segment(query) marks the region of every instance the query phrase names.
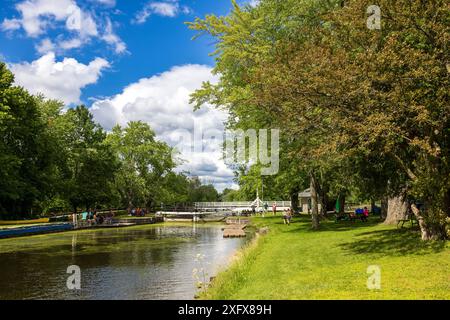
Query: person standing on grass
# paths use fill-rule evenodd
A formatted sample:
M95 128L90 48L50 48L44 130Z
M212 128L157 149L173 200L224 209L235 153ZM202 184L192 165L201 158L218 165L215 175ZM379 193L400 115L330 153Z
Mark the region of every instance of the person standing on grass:
M291 209L289 208L290 209L286 209L283 216L284 222L284 224L290 225L291 220L292 216Z
M273 201L272 208L273 215L276 215L277 206L275 201L274 203Z

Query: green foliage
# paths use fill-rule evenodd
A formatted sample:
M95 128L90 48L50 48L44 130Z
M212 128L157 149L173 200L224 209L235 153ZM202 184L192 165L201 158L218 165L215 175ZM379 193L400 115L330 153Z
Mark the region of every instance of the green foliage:
M227 188L225 188L220 195L220 201L225 202L242 201L244 201L247 200L242 198L240 193L239 190L235 190Z
M88 208L97 206L101 203L105 203L109 200L110 188L118 164L109 145L105 142L106 134L100 126L93 121L93 116L85 106L79 106L73 109L69 109L62 117L66 125L64 135L64 147L66 156L65 179L64 183L65 185L64 192L75 210L79 205Z
M140 122L130 122L125 129L117 125L109 135L94 121L93 116L85 106L78 106L64 111L64 106L61 102L47 99L43 96L32 96L24 89L13 85L13 74L0 62L0 216L4 218L19 218L32 213L45 214L84 209L113 207L120 208L137 206L150 208L158 206L160 202L168 204L198 201L216 201L219 195L212 185L202 186L198 179L190 179L186 174L173 172L177 161L174 150L164 143L157 140L153 131L147 124Z
M210 184L202 185L202 184L198 177L193 177L189 179L189 189L188 196L189 202L214 202L219 201L219 195L217 191L214 186Z
M53 166L50 159L55 156L54 151L51 146L45 120L41 117L37 98L30 95L23 88L12 86L13 76L6 68L4 64L0 62L0 187L0 210L3 214L7 212L17 215L30 214L36 199L43 198L50 188L47 177L52 175Z
M240 7L234 2L234 8L230 14L224 17L209 15L190 24L190 28L216 39L216 64L214 72L221 76L218 84L207 83L192 96L192 101L198 105L209 102L218 107L226 107L232 116L229 126L233 128L280 128L282 132L282 164L277 187L286 186L286 193L304 186L311 176L316 181L321 202L329 196L345 195L352 191L363 197L373 199L396 194L405 189L427 203L429 209L424 220L434 228L443 229L444 217L450 215L449 115L448 36L448 2L441 0L434 0L429 2L404 0L400 1L384 0L377 3L382 9L382 30L369 30L366 26L366 11L371 2L366 0L344 1L293 1L262 0L257 7ZM257 167L238 171L242 192L247 193L259 183Z
M122 128L119 126L114 127L111 134L107 136L107 143L114 151L115 155L115 159L121 163L115 179L115 187L125 202L121 204L130 208L134 206L149 207L156 204L157 199L161 200L169 195L162 196L157 193L162 193L163 186L168 184L168 180L175 180L178 178L172 174L168 175L175 166L172 156L172 149L166 144L156 140L155 134L148 124L141 122L130 122L126 128Z

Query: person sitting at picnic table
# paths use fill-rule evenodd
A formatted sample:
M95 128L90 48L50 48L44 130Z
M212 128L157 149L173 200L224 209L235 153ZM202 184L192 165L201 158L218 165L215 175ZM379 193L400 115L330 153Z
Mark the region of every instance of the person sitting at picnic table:
M361 216L362 221L367 221L369 215L369 211L367 207L364 207L363 213L362 218Z
M366 209L368 208L362 209L363 208L359 208L355 210L355 217L361 220L362 221L367 221L367 218L365 214L365 209Z
M112 220L114 215L111 209L109 212L109 213L106 214L105 221L106 224L112 224Z
M362 208L357 208L355 211L356 217L360 218L361 220L361 216L362 218L364 212Z

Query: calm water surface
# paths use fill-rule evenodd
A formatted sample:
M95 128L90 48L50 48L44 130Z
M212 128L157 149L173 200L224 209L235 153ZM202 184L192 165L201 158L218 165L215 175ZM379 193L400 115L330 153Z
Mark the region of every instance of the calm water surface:
M193 276L193 268L205 268L208 274L208 278L227 266L233 253L242 246L245 240L241 239L223 239L220 226L169 226L165 225L83 231L0 240L0 299L192 299L197 292L196 281ZM66 282L70 274L66 273L69 265L78 265L81 269L81 290L73 291L67 289ZM195 260L198 254L205 255L203 262Z

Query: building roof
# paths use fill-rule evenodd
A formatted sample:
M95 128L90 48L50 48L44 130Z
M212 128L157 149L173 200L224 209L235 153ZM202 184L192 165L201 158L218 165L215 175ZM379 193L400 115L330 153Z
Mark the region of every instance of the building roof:
M304 191L299 193L299 197L304 198L310 198L311 196L311 191L309 187L308 189L304 190Z

